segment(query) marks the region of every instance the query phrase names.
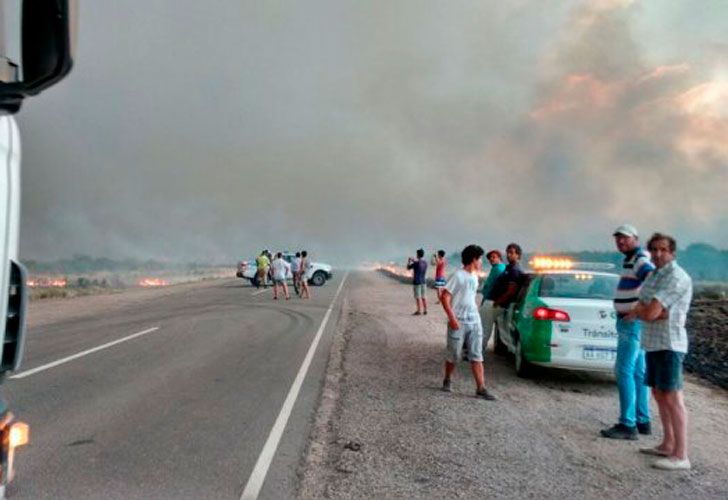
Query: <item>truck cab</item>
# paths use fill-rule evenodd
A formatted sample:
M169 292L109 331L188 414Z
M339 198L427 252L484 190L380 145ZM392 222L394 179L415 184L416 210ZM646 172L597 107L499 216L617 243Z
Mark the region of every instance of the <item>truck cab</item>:
M18 369L22 360L25 335L25 315L27 302L26 283L26 272L19 259L21 144L19 131L13 115L19 111L25 98L36 95L62 79L71 70L73 46L73 21L75 17L75 2L68 0L24 0L10 5L0 2L0 208L0 304L0 383L10 373ZM0 499L4 498L6 485L12 480L15 449L28 441L28 426L16 420L4 400L0 399Z

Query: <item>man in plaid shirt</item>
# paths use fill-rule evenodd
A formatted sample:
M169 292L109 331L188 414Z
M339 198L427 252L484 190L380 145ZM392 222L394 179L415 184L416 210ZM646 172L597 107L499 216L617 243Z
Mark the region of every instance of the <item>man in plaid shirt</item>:
M665 234L655 233L647 245L657 269L646 280L641 290L639 303L629 315L642 321L642 346L646 352L646 384L650 386L658 406L663 429L663 440L657 447L639 449L643 453L659 457L653 464L656 468L667 470L690 470L690 462L687 455L687 413L684 403L682 389L683 383L682 370L683 360L688 348L688 342L685 324L692 297L692 279L675 261L676 245L675 239Z

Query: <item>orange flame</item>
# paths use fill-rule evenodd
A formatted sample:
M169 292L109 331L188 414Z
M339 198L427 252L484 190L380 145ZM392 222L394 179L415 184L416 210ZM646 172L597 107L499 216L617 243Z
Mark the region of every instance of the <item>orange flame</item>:
M27 286L31 288L41 287L52 288L65 288L67 285L67 280L64 278L29 278L26 282Z
M167 286L170 284L167 281L159 278L144 278L139 281L139 286L144 287L156 287Z

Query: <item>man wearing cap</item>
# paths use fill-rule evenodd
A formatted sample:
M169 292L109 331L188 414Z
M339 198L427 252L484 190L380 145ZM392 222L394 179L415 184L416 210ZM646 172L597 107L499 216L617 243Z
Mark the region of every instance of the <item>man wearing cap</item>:
M627 316L638 303L641 286L655 268L650 259L650 254L639 246L639 236L635 227L629 224L625 224L618 227L613 234L617 248L624 256L620 280L618 284L614 301L614 306L617 314L616 327L618 338L615 373L619 395L620 412L619 422L610 428L601 430L601 435L606 438L636 440L639 434L650 435L651 431L649 408L649 391L645 383L645 354L640 344L640 322Z

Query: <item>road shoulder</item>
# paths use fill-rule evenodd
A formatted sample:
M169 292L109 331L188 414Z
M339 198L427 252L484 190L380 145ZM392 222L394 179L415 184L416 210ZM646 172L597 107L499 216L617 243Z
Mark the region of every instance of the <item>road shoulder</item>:
M728 418L728 398L725 391L690 379L685 387L690 419L692 472L667 474L650 468L650 459L638 453L637 448L657 443L660 425L655 421L656 435L636 442L609 441L598 437L598 430L616 419L616 388L609 377L548 370L531 381L516 378L510 359L488 357L485 375L500 400L494 403L477 400L467 365L460 364L452 395L439 392L444 346L444 316L438 306L431 304L431 315L415 318L410 315L413 304L409 287L374 273L358 273L352 283L334 339L320 406L301 473L300 498L440 497L444 496L483 497L543 496L548 497L599 497L608 498L657 496L665 498L692 496L712 498L728 496L724 472L728 467L724 423Z

